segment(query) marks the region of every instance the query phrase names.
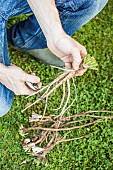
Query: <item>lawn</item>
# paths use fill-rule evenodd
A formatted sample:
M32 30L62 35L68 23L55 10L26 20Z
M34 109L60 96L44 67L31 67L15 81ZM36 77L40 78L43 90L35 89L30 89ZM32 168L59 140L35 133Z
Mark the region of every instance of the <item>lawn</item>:
M30 126L28 118L31 113L30 108L26 113L21 113L21 111L25 106L28 101L24 96L16 96L12 107L9 113L2 118L0 118L0 169L3 170L36 170L77 170L113 170L113 120L106 120L91 127L74 131L71 133L71 137L79 136L87 132L89 133L93 131L94 133L85 138L67 143L64 143L57 146L49 153L47 157L49 161L49 165L42 164L38 165L36 158L24 152L21 144L24 138L19 135L19 128L22 123L25 126ZM87 71L83 76L76 79L77 93L77 103L74 104L70 111L74 114L89 110L113 110L113 36L113 4L112 0L109 0L109 2L102 12L98 16L92 20L72 36L86 47L88 52L95 57L99 65L99 71ZM57 75L58 71L42 63L38 62L29 56L25 54L19 52L10 48L10 54L12 62L26 71L30 73L34 72L40 77L43 84L47 84L49 82ZM55 96L52 97L52 105L57 107L60 91L57 91ZM10 20L11 25L20 18ZM41 108L44 106L40 106L38 113L41 113ZM23 161L26 161L26 164L22 164ZM36 100L33 98L29 100ZM101 115L108 115L107 113ZM100 115L99 113L95 115ZM71 96L74 98L74 95ZM49 108L48 111L49 114Z

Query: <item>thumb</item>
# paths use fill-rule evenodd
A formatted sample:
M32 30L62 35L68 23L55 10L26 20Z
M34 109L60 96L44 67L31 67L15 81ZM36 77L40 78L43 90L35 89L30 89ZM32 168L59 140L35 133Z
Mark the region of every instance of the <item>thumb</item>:
M26 80L27 81L33 83L39 83L40 82L40 78L34 75L30 74L28 74Z
M31 73L31 75L37 75L35 73Z
M73 60L72 65L75 70L78 70L80 65L82 61L82 60L79 49L76 48L72 50L72 52Z

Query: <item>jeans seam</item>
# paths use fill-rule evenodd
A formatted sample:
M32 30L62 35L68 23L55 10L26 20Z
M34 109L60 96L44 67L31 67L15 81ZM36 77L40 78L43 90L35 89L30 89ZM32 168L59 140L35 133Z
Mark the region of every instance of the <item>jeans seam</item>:
M18 8L17 7L18 6L24 1L22 0L16 4L16 8L14 6L14 9L17 9L15 8L20 9ZM24 9L24 8L23 7L23 9Z
M1 44L2 48L2 49L4 49L4 23L2 19L2 46ZM5 63L4 58L3 50L2 51L1 56L2 54L1 58L2 56L2 63Z
M14 8L12 15L10 16L13 16L17 14L18 14L19 11L21 11L21 9L17 9L19 10L15 9ZM24 10L28 8L29 7L24 7L26 8L22 8L22 10Z
M3 12L0 12L0 16L5 20L8 20L8 15L4 14L6 13L3 14Z
M78 9L77 5L74 5L76 4L72 1L69 2L71 3L69 3L71 7L74 11Z

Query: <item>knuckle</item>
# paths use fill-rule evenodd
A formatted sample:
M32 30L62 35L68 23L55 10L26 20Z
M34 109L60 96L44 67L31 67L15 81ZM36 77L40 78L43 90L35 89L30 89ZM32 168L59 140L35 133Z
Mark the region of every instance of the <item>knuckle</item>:
M26 81L25 80L27 79L28 75L26 73L24 74L23 72L22 76L22 80Z
M80 64L82 61L81 57L77 57L75 60L75 64L76 63Z
M27 94L27 90L23 89L20 90L20 95L26 95Z
M40 82L40 78L38 77L37 76L37 81Z
M15 95L19 96L20 94L16 92L15 91Z
M80 53L80 49L78 47L74 47L73 50L74 53Z
M85 49L83 49L85 53L86 55L87 53L87 51L85 47L83 48Z
M82 45L81 52L86 55L87 55L87 51L85 47L83 46Z

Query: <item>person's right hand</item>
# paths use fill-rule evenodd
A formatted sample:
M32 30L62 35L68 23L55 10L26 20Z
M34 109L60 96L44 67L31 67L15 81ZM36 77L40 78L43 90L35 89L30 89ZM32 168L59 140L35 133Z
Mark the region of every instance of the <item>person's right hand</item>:
M83 59L87 54L86 48L78 42L73 39L65 33L61 33L59 37L59 34L54 36L55 37L50 37L50 38L47 42L48 48L57 56L62 60L64 61L65 65L67 68L76 70L78 75L79 76L83 75L86 71L87 69L80 68L80 64L81 64Z
M34 91L28 88L25 84L26 81L33 83L36 83L39 87L40 89L41 85L40 78L32 74L28 74L25 72L20 68L14 65L9 66L7 67L6 65L4 71L0 79L0 82L4 85L9 89L15 93L17 95L29 95L33 93Z

